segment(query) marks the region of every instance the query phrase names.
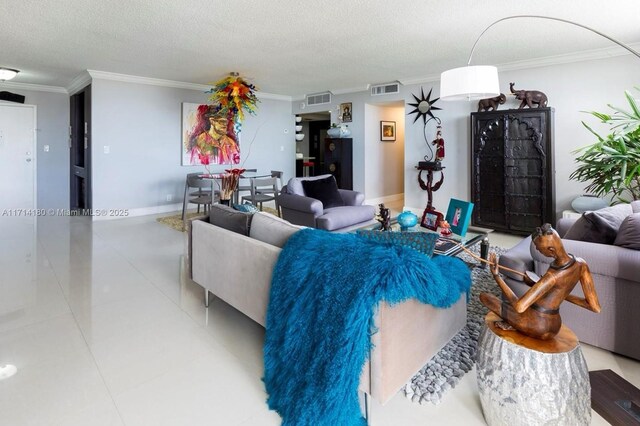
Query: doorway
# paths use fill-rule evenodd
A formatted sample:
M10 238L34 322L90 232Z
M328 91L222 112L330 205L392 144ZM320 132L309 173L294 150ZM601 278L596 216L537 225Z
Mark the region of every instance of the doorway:
M37 207L36 194L36 137L35 133L36 125L36 106L24 105L0 104L0 214L5 215L5 212L10 215L15 212L15 216L29 215L29 213L17 213L21 211L32 211Z
M372 204L382 203L396 211L401 212L404 204L405 168L405 106L404 101L394 101L374 104L365 103L365 131L363 168L364 172L364 191L367 203ZM390 125L392 133L383 139L382 123Z
M70 97L70 139L69 143L70 153L70 209L77 212L80 215L90 215L92 207L91 181L91 87L90 85Z
M318 175L323 168L324 153L323 142L327 136L327 131L330 127L330 112L318 112L314 113L297 114L302 118L303 132L305 136L302 141L296 142L296 177L301 177L305 175L312 176ZM305 168L302 164L308 164L313 162L313 166Z

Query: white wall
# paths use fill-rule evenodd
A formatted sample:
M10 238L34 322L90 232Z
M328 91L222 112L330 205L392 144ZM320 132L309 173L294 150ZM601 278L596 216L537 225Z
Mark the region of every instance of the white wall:
M185 174L204 169L202 167L181 167L181 102L206 103L208 95L199 91L172 88L99 79L93 79L92 85L93 157L93 209L139 209L133 214L167 210L173 205L182 201ZM283 170L285 180L295 174L295 142L294 119L289 101L261 99L256 116L248 116L243 124L240 138L241 164L246 168L256 168L260 171ZM211 167L212 172L221 171L231 166ZM104 154L104 146L110 146L110 154ZM169 194L173 195L173 201L166 201Z
M25 96L25 104L37 105L37 150L36 154L37 168L37 207L41 209L69 209L69 167L70 155L68 145L69 111L69 96L65 93L61 93L16 89L3 89L0 82L0 90L5 90ZM44 145L49 145L49 152L44 152Z
M365 162L365 168L364 172L365 178L365 191L368 200L397 196L401 197L404 190L404 164L405 110L404 106L400 101L399 105L391 106L384 106L365 104ZM380 121L396 121L396 142L384 142L380 140Z

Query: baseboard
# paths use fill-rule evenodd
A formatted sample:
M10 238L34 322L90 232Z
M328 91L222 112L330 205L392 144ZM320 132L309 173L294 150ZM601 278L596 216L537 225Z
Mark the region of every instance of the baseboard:
M130 209L114 209L113 214L109 214L109 209L100 209L100 211L106 214L95 215L91 216L93 221L99 221L120 219L141 216L180 211L182 210L182 203L176 203L174 204L169 204L150 207Z
M387 196L370 199L366 199L364 203L364 204L375 205L382 203L389 203L402 200L404 199L404 193L398 193L400 194L395 194Z

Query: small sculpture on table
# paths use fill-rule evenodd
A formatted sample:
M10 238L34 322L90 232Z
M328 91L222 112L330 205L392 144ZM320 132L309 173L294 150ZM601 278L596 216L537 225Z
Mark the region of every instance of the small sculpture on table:
M546 107L548 100L547 96L543 92L535 90L514 90L515 83L510 83L510 90L512 94L514 94L515 98L522 101L518 108L518 109L522 109L526 106L533 109L533 104L535 104L539 107Z
M439 225L441 229L440 230L440 234L443 236L450 236L452 233L450 224L446 220L442 219L444 220L441 220Z
M442 137L442 126L438 124L436 134L436 138L431 142L435 149L435 158L436 162L441 162L445 157L444 139Z
M384 231L389 231L391 230L390 221L390 209L385 207L386 206L383 203L379 204L379 214L377 218L377 219L381 224L381 230Z
M597 313L601 310L591 274L585 261L566 252L560 237L550 224L545 224L536 230L532 236L532 240L537 250L543 255L554 259L546 273L540 278L510 270L523 276L524 283L531 287L520 299L504 281L499 273L499 268L509 269L498 265L496 256L493 252L490 257L491 271L503 294L505 301L489 293L480 293L480 301L493 312L502 318L505 324L495 324L504 329L508 329L507 324L524 335L543 340L553 339L560 330L562 325L559 309L561 303L565 300ZM584 298L569 294L579 281L582 287Z
M482 99L478 103L478 112L483 111L494 111L498 109L498 106L504 104L506 101L506 96L501 93L500 95L495 97Z

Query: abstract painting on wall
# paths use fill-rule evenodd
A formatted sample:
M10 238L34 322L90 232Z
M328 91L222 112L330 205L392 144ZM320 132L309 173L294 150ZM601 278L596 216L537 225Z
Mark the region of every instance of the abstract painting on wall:
M215 105L188 103L182 103L182 166L206 165L224 165L239 164L240 158L239 140L233 121L228 119L227 114Z

